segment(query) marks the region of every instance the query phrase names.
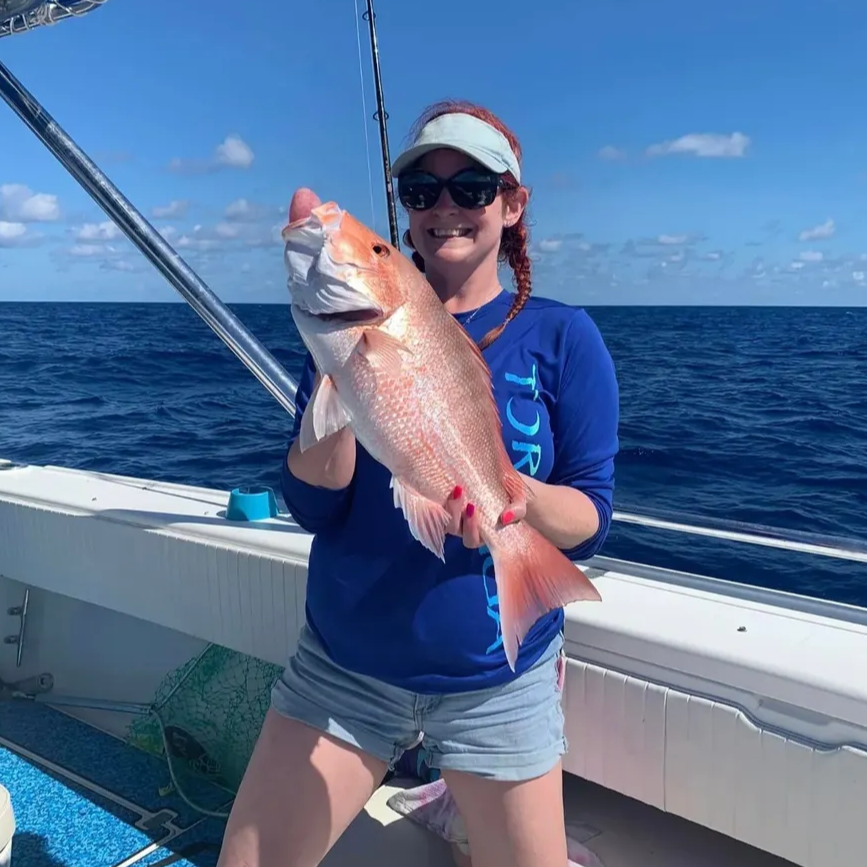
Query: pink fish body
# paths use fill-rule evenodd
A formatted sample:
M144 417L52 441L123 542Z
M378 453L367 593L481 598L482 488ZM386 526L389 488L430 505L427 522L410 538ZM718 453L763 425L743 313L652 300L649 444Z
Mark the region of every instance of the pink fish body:
M445 506L456 485L460 485L479 513L480 536L493 558L505 654L513 671L520 643L540 615L574 601L600 599L594 585L555 546L525 521L503 526L498 518L510 504L523 503L528 493L521 475L513 468L503 443L501 422L492 391L491 376L480 350L441 302L425 278L405 256L333 202L315 206L309 214L289 223L283 232L293 318L321 376L302 419L300 445L302 451L347 425L371 456L391 471L395 506L401 508L414 538L444 561L444 540L451 517Z

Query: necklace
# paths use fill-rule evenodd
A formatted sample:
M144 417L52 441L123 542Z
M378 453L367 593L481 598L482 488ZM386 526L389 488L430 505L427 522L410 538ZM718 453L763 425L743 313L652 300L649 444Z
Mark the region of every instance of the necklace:
M494 298L490 298L485 301L478 307L474 309L468 317L462 324L465 328L473 319L479 312L482 308L486 306L494 300Z
M484 304L475 309L470 315L462 324L465 328L472 320L482 308Z

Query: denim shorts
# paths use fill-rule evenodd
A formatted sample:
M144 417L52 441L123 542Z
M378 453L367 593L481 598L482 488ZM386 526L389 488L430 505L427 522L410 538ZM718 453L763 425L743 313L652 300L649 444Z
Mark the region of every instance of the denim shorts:
M455 770L504 781L518 781L539 777L554 767L567 748L561 699L565 662L562 633L557 636L533 666L511 682L490 688L443 695L418 694L348 670L333 663L312 631L306 625L302 630L297 650L272 689L271 706L283 716L293 718L346 742L387 763L391 770L406 750L422 744L428 765L441 771Z

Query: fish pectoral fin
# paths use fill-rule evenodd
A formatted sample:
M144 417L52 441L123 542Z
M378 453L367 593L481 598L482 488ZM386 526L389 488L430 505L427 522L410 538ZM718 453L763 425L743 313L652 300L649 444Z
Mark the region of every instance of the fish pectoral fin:
M451 519L449 512L440 504L434 502L420 494L397 476L392 476L391 485L393 490L395 507L401 508L406 519L413 537L444 562L444 548L446 531Z
M326 437L338 432L350 422L350 416L337 391L332 378L325 374L315 389L303 414L300 432L300 448L302 452Z
M412 352L406 344L382 330L373 328L365 331L358 345L358 352L363 357L376 369L390 376L395 376L399 374L402 362L401 353L411 356Z

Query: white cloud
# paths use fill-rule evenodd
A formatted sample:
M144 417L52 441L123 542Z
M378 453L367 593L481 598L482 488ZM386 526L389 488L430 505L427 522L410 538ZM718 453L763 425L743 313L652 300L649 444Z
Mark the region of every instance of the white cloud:
M612 145L605 145L597 152L598 158L608 161L614 161L626 159L627 155L625 150Z
M765 262L762 258L755 258L751 264L747 272L748 275L754 279L760 280L767 276L767 270Z
M207 160L174 158L169 162L169 169L174 172L185 173L204 173L211 172L224 168L231 168L248 169L252 164L255 158L254 152L249 145L236 135L228 135L221 144L217 145L211 158Z
M221 236L215 229L209 229L201 224L196 224L190 232L184 232L178 236L172 230L170 240L174 247L180 250L188 250L202 252L215 251L225 247L228 240L225 236Z
M225 210L225 217L228 219L245 219L250 215L252 208L248 200L241 198L230 203Z
M814 227L803 230L799 235L799 240L803 241L807 241L830 238L836 233L836 228L834 220L829 217L825 222Z
M811 263L821 262L824 258L824 254L820 251L804 251L799 254L799 258L802 262Z
M126 260L107 259L100 264L100 268L103 270L114 270L124 272L136 272L142 270Z
M240 237L240 231L237 226L224 222L216 224L214 231L217 236L224 239L234 239Z
M155 206L152 210L152 217L160 219L181 218L185 216L189 207L189 201L185 200L172 200L167 206Z
M27 227L24 223L14 222L0 221L0 247L15 247L24 245L27 241L28 231Z
M76 230L75 236L78 241L86 242L103 241L107 241L119 238L122 234L121 231L113 221L108 220L98 223L85 223Z
M225 139L223 143L216 148L216 160L223 165L247 169L254 162L254 154L251 148L238 136L234 135L230 135Z
M226 208L224 212L224 218L231 221L244 222L253 222L265 219L274 213L273 209L251 202L245 198L240 198L230 203ZM277 213L284 213L284 208L278 208Z
M130 251L130 246L123 237L105 229L106 224L85 224L76 234L77 242L56 252L62 256L61 267L67 267L74 262L84 265L96 266L103 270L122 271L139 271L143 269L133 264L126 259ZM115 237L120 237L120 245L106 242Z
M271 248L282 244L281 234L283 223L270 225L266 222L237 222L221 221L214 224L198 224L189 229L179 230L171 225L158 230L173 247L192 260L201 257L212 261L251 250ZM205 263L197 260L196 267L203 267Z
M665 251L673 247L692 247L708 239L703 233L699 232L671 234L665 233L652 237L647 237L627 240L621 249L621 255L632 259L657 258L665 254Z
M647 148L647 156L663 156L677 154L691 154L697 157L718 158L735 158L744 157L751 142L750 138L741 132L735 132L730 134L706 133L690 133L675 139L654 144Z
M42 193L33 193L28 187L18 184L5 184L0 186L0 215L5 221L25 223L32 222L52 222L60 219L60 209L57 195Z
M78 243L67 249L69 254L78 258L90 258L100 256L110 256L117 255L121 252L116 248L110 245L101 243Z
M860 283L864 283L867 279L867 272L863 271L853 271L852 274L852 278L854 282Z
M543 239L539 244L539 249L543 252L556 252L561 248L563 243L562 239Z

